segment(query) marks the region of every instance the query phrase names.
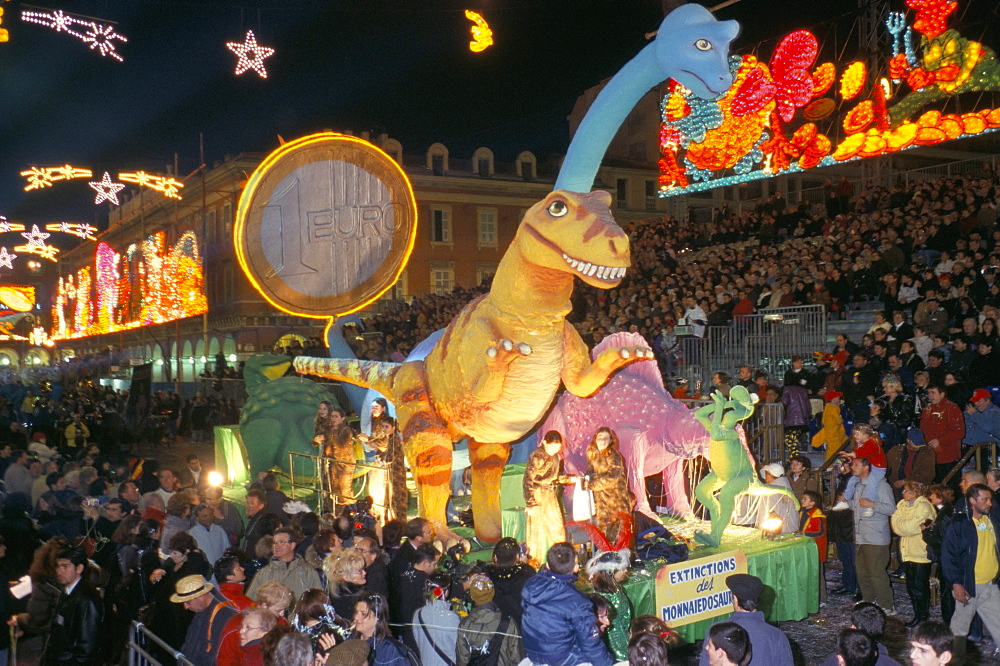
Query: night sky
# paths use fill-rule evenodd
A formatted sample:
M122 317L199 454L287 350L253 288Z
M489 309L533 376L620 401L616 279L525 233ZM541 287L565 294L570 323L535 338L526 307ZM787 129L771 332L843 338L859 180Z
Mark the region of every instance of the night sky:
M385 132L401 141L407 153L421 153L435 140L445 143L456 157L467 159L478 145L493 148L499 161L510 161L523 149L540 155L565 152L568 141L566 117L579 93L613 74L646 44L644 33L655 29L662 17L661 0L468 0L281 0L275 2L143 0L52 0L40 6L113 21L129 41L119 46L124 62L103 58L74 37L20 21L18 4L1 2L11 42L0 44L0 213L14 221L43 224L64 219L103 224L107 209L93 206L93 194L84 181L57 184L49 190L24 193L20 171L31 165L52 166L68 163L102 171L139 170L162 174L177 153L181 175L198 168L199 133L204 133L207 162L241 152L267 152L277 146L277 134L289 139L323 129ZM736 18L744 25L733 51L759 51L767 59L777 39L792 30L830 21L817 29L827 57L853 57L856 43L848 40L857 0L744 0L717 13L720 19ZM265 81L252 72L234 76L235 56L224 47L227 41L241 42L251 28L260 44L277 50L265 63L269 76ZM468 50L470 22L462 15L465 7L483 13L493 30L496 44L479 55ZM973 33L998 22L996 0L960 0Z

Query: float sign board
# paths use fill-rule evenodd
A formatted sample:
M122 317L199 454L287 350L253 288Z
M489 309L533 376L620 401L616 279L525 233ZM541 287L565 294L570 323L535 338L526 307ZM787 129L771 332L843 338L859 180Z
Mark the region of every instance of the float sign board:
M725 583L726 577L738 573L747 573L747 560L743 551L731 551L714 556L666 565L657 572L655 588L657 609L660 617L672 627L685 625L719 616L730 614L733 610L731 595Z

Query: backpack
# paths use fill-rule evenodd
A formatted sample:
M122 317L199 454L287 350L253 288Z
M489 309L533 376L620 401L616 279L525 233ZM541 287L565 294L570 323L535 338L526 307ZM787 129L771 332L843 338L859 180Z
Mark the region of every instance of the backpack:
M510 616L504 616L501 621L495 633L486 644L479 648L471 648L468 662L468 666L495 666L499 663L500 647L503 641L510 622Z

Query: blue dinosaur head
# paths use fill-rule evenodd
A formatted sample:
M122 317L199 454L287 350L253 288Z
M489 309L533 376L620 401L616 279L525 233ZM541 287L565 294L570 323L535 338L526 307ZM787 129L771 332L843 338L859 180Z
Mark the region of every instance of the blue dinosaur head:
M715 99L727 91L734 81L728 65L729 46L741 30L738 22L731 20L720 22L703 6L692 3L679 6L666 16L660 26L654 42L655 54L658 62L664 73L692 91L694 95L704 99Z

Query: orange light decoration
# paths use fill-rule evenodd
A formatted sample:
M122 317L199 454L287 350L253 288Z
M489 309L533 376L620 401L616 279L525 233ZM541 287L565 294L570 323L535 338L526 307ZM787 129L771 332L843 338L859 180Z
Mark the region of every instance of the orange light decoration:
M846 161L856 156L860 151L864 144L865 138L865 134L855 134L848 137L837 147L833 154L833 158L838 161Z
M842 98L846 100L850 100L856 97L861 91L865 84L867 76L867 68L864 62L860 61L856 61L848 65L841 77L840 86L840 93Z
M844 130L849 134L854 134L865 130L871 124L874 119L874 104L872 100L864 100L846 114L843 123Z
M986 119L981 115L977 113L966 113L961 116L963 125L964 132L967 134L977 134L983 132L987 127Z
M817 121L829 117L835 109L836 104L833 99L825 98L813 100L803 110L803 117L809 121Z
M815 69L812 74L813 84L812 97L817 98L829 91L836 79L836 66L830 62L826 62Z
M2 27L0 27L0 38L0 43L5 43L9 41L9 31ZM0 5L0 26L3 24L4 14L4 8Z
M60 280L53 306L53 340L63 340L116 332L202 314L207 311L202 264L194 231L185 231L173 246L167 248L165 232L157 232L138 245L132 245L121 255L106 243L100 242L96 248L94 265L81 268L77 273ZM69 309L74 300L76 304L70 317Z
M25 225L18 223L12 223L4 216L0 214L0 233L19 232L25 230Z
M181 199L179 189L185 185L172 177L149 174L143 171L137 172L123 172L118 174L118 181L133 183L153 190L161 193L170 198Z
M913 144L919 128L915 123L906 122L886 134L886 138L887 144L886 148L887 152L897 152L906 148Z
M2 304L3 309L16 312L31 312L34 307L35 301L35 287L28 285L4 285L0 287L0 304Z
M33 166L19 174L27 179L28 183L24 188L24 192L47 187L51 187L53 182L81 178L91 178L93 174L91 170L67 165L57 167L41 167Z
M475 52L481 52L490 46L494 44L493 33L488 24L481 14L471 10L465 10L464 13L467 19L474 22L470 29L473 40L469 44L470 51Z

